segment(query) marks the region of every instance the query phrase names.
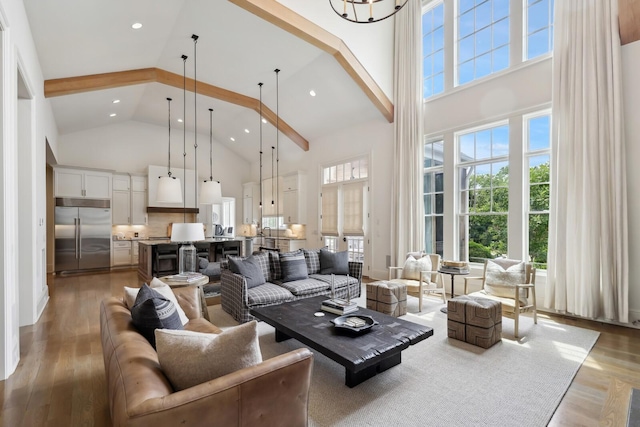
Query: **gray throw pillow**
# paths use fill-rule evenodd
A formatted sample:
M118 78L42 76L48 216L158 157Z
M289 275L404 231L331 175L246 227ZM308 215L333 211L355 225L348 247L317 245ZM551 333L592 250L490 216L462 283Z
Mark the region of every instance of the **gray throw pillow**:
M175 305L167 298L158 292L151 288L145 283L139 291L134 304L131 309L132 323L138 330L150 343L155 349L155 338L154 331L157 329L183 329L183 325Z
M349 274L348 255L348 251L338 252L334 253L324 249L320 249L320 274L336 274L345 275Z
M232 257L229 258L229 264L231 272L244 276L248 289L265 284L265 278L259 261L252 255L243 260Z
M200 256L198 260L199 262L199 269L205 269L209 265L209 261L206 259L201 257Z
M282 282L287 282L306 279L308 278L307 267L304 255L301 250L295 252L287 253L283 253L279 255L282 277Z
M311 250L307 250L303 249L304 256L307 264L308 274L318 274L320 271L320 262L319 255L320 249Z

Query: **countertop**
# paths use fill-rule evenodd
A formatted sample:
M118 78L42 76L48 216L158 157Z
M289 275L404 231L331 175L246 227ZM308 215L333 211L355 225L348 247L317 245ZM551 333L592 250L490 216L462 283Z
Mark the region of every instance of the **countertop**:
M139 244L150 246L154 246L156 245L163 244L176 243L171 241L168 237L167 239L142 240L139 240ZM199 242L207 242L211 243L216 242L235 241L242 242L242 239L238 238L228 237L220 237L216 238L208 238Z
M253 236L243 236L243 237L248 239L259 238L271 239L288 240L307 240L306 238L302 237L288 237L280 236L282 237L270 236L259 236L255 235Z

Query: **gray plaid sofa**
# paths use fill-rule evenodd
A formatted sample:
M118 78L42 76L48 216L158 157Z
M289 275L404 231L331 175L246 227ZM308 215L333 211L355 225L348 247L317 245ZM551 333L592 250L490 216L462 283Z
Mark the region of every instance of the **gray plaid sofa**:
M286 282L281 281L280 273L279 254L273 251L254 253L258 258L260 266L266 280L264 284L248 289L245 279L242 275L234 273L228 269L228 261L221 262L221 302L223 310L230 314L238 322L243 323L256 319L249 313L252 308L279 304L285 302L321 295L330 295L332 276L319 274L320 266L317 250L304 250L305 258L307 265L308 279ZM334 275L335 298L359 297L361 292L362 270L362 262L349 262L349 275Z

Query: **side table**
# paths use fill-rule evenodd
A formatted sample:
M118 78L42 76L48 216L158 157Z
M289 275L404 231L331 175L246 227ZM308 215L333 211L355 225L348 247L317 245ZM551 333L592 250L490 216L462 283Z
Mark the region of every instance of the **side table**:
M437 271L442 274L449 274L451 277L451 298L455 298L454 285L455 276L460 275L468 275L469 271L463 272L465 271L455 272L450 270L446 270L440 269ZM447 314L448 310L446 306L440 309L440 311Z
M209 321L209 316L205 297L204 293L203 286L209 283L209 276L204 276L194 281L189 282L184 280L178 280L170 276L165 276L158 279L172 287L179 287L194 286L198 288L200 296L201 302L201 309L203 313L204 318Z

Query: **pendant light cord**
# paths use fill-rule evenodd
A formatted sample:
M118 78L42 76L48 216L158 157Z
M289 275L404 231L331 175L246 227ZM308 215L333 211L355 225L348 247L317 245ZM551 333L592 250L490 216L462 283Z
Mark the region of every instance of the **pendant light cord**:
M171 172L170 165L171 149L170 151L171 135L171 104L172 98L166 98L168 102L168 175L170 178L172 174Z
M280 70L278 69L273 70L276 74L276 198L277 202L276 207L276 218L278 218L279 210L279 184L278 180L279 174L279 132L280 134L279 125L279 74ZM279 232L276 236L276 240L279 241Z
M198 146L197 139L198 130L197 125L197 43L199 36L194 34L190 37L193 39L194 45L194 188L195 206L198 207L198 175L197 154L197 150Z
M260 109L259 113L260 117L259 132L259 141L260 145L259 150L259 173L260 193L259 200L260 218L260 222L259 227L262 228L263 224L263 219L262 215L263 207L262 193L263 193L262 179L263 157L263 127L262 96L262 90L263 82L258 83L259 89L259 93Z
M212 171L212 166L213 162L212 157L212 115L214 110L211 108L209 108L210 116L210 181L213 182Z
M183 222L186 223L186 61L188 57L186 55L182 55L183 63Z

